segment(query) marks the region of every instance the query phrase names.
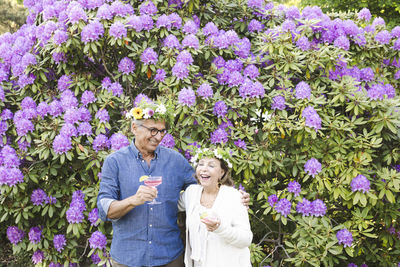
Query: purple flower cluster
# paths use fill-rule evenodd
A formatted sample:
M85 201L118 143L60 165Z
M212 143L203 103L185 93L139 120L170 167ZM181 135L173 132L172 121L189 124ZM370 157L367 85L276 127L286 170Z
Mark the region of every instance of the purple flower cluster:
M81 102L83 106L87 106L88 104L93 103L96 101L96 98L93 92L91 91L86 91L82 94L81 98Z
M345 248L346 247L350 247L352 245L353 239L351 232L346 229L340 229L336 234L337 239L339 244L343 244Z
M394 88L391 84L387 84L377 83L379 84L375 84L371 85L367 92L367 96L372 99L375 100L383 100L386 94L387 98L394 98L396 93L395 89Z
M53 150L58 154L63 154L68 152L72 147L71 138L65 135L61 135L61 134L56 136L53 142Z
M222 101L217 101L214 106L213 113L215 115L218 117L222 118L226 116L228 108L224 101L220 100Z
M101 249L105 249L107 244L107 239L105 235L101 232L99 231L95 231L91 236L89 239L90 248Z
M315 158L311 158L305 163L304 167L304 171L313 177L314 177L322 170L322 166L320 162L316 159Z
M193 34L193 35L197 33L199 29L197 24L192 20L187 20L182 29L182 32L186 34Z
M97 152L100 150L107 149L110 147L110 141L107 137L107 136L103 134L98 134L93 141L93 143L92 145L94 150Z
M93 210L89 212L88 217L89 222L90 220L91 226L97 226L99 222L98 221L99 217L98 214L98 210L97 208L93 208L95 209L91 209Z
M299 99L309 99L311 95L311 89L309 85L305 82L303 81L299 83L298 83L295 90L296 90L296 98Z
M140 6L139 10L141 15L142 14L153 15L157 13L157 8L151 0L145 2Z
M178 97L178 101L181 105L190 107L194 105L196 101L196 99L195 92L190 88L183 88L179 93Z
M111 149L114 150L118 150L129 145L129 141L127 137L121 133L115 133L110 137Z
M290 213L292 203L288 200L285 198L281 198L276 204L274 208L275 208L276 212L280 213L282 216L287 217Z
M42 233L42 229L41 228L36 226L37 227L32 227L29 232L28 235L30 242L34 244L38 244L40 242Z
M252 19L248 25L248 31L251 32L258 32L263 30L264 26L262 23L255 19Z
M368 21L370 20L372 16L369 9L368 8L364 8L360 10L358 14L358 18L363 20Z
M15 245L21 242L25 235L25 232L17 227L18 226L9 226L7 229L7 237L11 243Z
M243 139L239 139L235 141L234 140L234 144L239 148L244 149L242 150L247 150L247 146L245 142L246 141L241 140Z
M278 197L274 194L267 197L269 198L267 200L270 206L270 207L274 207L274 206L278 201Z
M140 58L141 58L141 60L144 64L145 65L156 64L158 60L158 56L156 52L155 52L153 48L146 48L143 52Z
M166 75L166 71L163 69L157 69L156 74L154 78L155 80L159 82L163 82L165 79Z
M181 62L187 65L191 65L193 63L193 59L191 53L186 50L182 50L184 51L181 51L177 57L177 62Z
M77 223L81 223L84 220L83 211L86 210L86 207L84 199L84 195L80 190L73 192L72 200L70 204L70 206L66 213L66 217L68 222L71 224Z
M71 76L67 75L63 75L59 78L58 83L58 88L61 92L64 91L70 87L72 83L72 79Z
M98 40L104 33L104 28L102 24L102 23L97 20L95 20L84 26L81 32L81 41L85 43L85 44L91 42Z
M239 95L243 98L252 98L263 97L265 93L265 91L264 87L260 82L256 81L254 82L249 79L250 78L245 78L242 84L239 89ZM279 102L279 100L277 99L275 100ZM280 107L282 106L277 105Z
M218 35L219 31L218 27L212 22L208 22L203 28L202 31L205 36L214 35Z
M370 189L370 181L364 176L360 174L361 175L357 175L355 178L354 177L350 184L353 192L357 191L361 191L364 193L368 192Z
M100 122L104 123L108 122L110 118L107 110L105 109L101 109L96 112L95 118L99 119Z
M296 181L292 181L288 183L288 187L287 187L289 192L294 193L295 198L296 197L299 196L299 195L301 191L301 185Z
M169 35L165 38L163 43L165 47L171 48L175 48L179 49L181 46L179 41L176 36L171 34L172 35Z
M121 39L127 36L127 30L125 26L122 22L118 21L115 21L111 26L109 30L109 35L115 38L116 39Z
M33 190L33 191L31 195L31 200L33 204L33 205L38 206L42 206L48 198L47 194L41 189L39 189L41 188Z
M135 98L134 103L133 101L133 106L136 107L143 101L147 103L153 103L153 102L147 95L143 94L138 94Z
M178 62L173 66L172 70L172 74L180 80L185 79L189 74L189 72L188 65L182 62Z
M217 143L223 144L227 142L228 142L228 133L223 129L219 128L217 129L211 133L210 138L212 144L219 144Z
M174 148L175 144L175 142L173 136L171 134L167 133L163 138L161 142L160 141L160 145L168 148Z
M93 253L91 256L91 261L92 259L93 264L97 265L100 261L101 263L101 259L97 253Z
M337 38L336 38L334 42L334 46L338 47L339 48L343 48L341 49L348 51L350 47L350 43L349 39L345 36L342 35Z
M318 114L312 106L308 106L303 110L302 115L306 120L306 126L313 128L317 131L318 130L321 128L321 119Z
M384 30L380 32L375 36L375 40L379 43L384 45L389 44L390 40L391 42L392 37L391 33L386 30Z
M169 30L170 30L172 26L171 22L169 18L170 17L165 14L161 15L158 19L156 23L156 27L159 28L165 27L166 28Z
M211 86L207 83L204 83L200 85L196 92L197 92L198 95L205 99L210 98L213 96L213 91Z
M285 101L285 97L278 95L280 96L276 96L272 99L273 103L271 104L271 108L276 110L276 109L280 110L284 110L286 108Z
M133 61L127 57L124 57L120 62L118 66L118 71L124 74L128 74L132 73L135 69L135 65Z
M44 254L41 250L37 250L37 252L36 250L32 256L32 262L35 264L41 263L42 262L44 258Z
M311 45L308 38L304 36L300 37L296 42L296 46L301 49L301 50L306 51L310 49Z
M311 208L312 210L311 215L315 216L316 217L321 217L325 215L327 210L326 206L322 200L318 199L317 199L311 202Z
M61 252L64 248L64 247L66 244L66 239L64 235L62 234L57 234L59 235L54 235L53 241L54 247L58 252Z

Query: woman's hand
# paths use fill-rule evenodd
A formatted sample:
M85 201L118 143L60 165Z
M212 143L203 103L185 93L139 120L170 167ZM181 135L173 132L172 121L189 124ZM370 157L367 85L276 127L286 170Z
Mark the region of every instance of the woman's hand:
M205 218L201 219L201 223L202 221L206 226L208 231L212 232L219 228L220 224L220 219L217 217L213 217L215 218Z

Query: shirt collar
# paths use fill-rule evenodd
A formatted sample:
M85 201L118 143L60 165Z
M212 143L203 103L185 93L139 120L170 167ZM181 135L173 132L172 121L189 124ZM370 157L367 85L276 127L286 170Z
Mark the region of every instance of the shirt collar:
M133 152L136 159L143 159L142 154L135 145L135 139L133 139L130 146ZM157 159L159 155L160 151L160 145L158 145L154 153L155 155L155 159Z

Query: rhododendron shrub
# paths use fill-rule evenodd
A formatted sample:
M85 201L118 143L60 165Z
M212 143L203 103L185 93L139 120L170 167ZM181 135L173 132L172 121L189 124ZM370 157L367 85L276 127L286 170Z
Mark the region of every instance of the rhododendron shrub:
M232 175L236 183L250 193L252 200L249 211L254 237L251 249L253 266L288 264L307 266L362 264L392 266L399 261L400 229L398 222L400 202L397 196L400 189L399 117L400 28L387 29L383 20L366 20L365 11L329 17L317 7L307 7L302 10L259 0L237 1L148 1L24 1L30 12L26 23L17 33L0 35L0 133L2 137L0 156L0 220L3 235L9 240L15 254L31 253L33 263L53 266L83 263L110 264L108 251L111 241L111 224L99 221L95 205L103 160L112 152L127 146L133 138L126 113L140 102L158 98L173 106L173 119L161 145L178 150L190 161L194 148L213 144L224 147L234 158Z

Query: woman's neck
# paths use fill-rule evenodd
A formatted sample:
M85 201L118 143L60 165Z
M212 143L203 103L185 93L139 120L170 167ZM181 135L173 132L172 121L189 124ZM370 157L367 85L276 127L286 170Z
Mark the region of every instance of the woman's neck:
M219 190L219 187L203 187L203 193L207 194L208 195L214 195L218 194Z

